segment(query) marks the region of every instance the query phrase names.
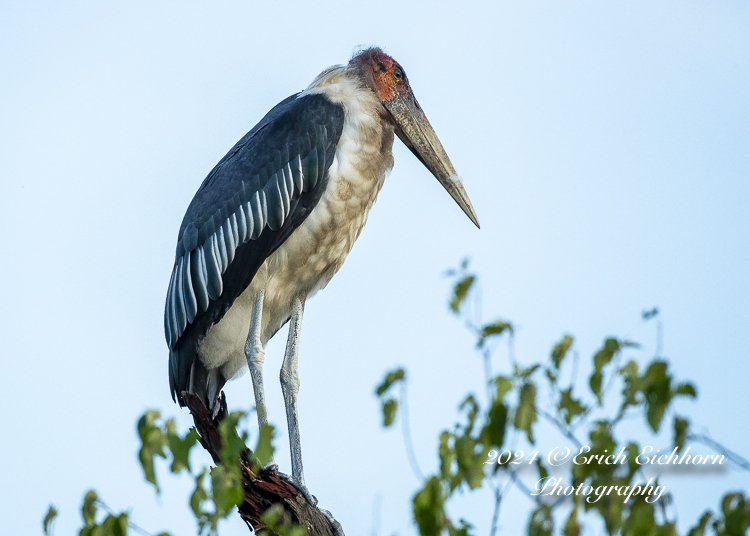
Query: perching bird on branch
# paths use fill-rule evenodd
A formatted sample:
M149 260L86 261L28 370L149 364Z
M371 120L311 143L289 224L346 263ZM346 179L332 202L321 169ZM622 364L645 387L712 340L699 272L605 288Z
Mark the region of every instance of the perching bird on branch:
M357 53L348 64L324 70L307 89L282 101L230 150L205 179L188 208L179 231L175 263L168 290L165 309L165 330L169 351L169 376L172 395L184 406L183 390L198 394L212 410L225 383L247 365L251 373L259 425L267 424L262 370L265 344L289 320L288 340L280 375L288 422L294 480L304 489L297 411L298 376L297 365L301 321L305 301L328 283L343 263L365 223L369 211L393 163L391 150L395 133L438 180L475 225L479 226L475 211L445 151L416 100L401 65L376 47Z

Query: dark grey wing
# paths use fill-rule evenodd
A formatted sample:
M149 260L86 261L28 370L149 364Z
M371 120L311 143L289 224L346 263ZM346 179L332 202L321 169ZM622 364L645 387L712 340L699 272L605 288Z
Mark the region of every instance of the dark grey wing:
M170 351L170 386L173 396L182 402L180 393L188 388L189 374L196 356L197 346L212 325L218 322L250 283L261 265L307 217L320 199L328 180L327 172L332 162L343 127L344 108L320 95L295 96L278 104L221 160L204 181L188 208L179 233L175 263L167 294L164 319L165 334Z

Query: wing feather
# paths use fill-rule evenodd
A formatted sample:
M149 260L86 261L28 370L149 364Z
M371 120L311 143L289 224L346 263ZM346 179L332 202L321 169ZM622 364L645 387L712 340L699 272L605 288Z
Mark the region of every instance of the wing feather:
M199 246L192 252L191 261L191 279L193 283L193 288L195 293L198 311L200 313L204 312L207 308L209 299L208 294L208 290L206 268L203 246Z
M232 228L231 219L224 220L224 223L222 229L227 257L227 267L234 259L236 246L234 229Z
M183 257L184 261L182 264L183 268L183 274L182 278L183 286L183 292L186 309L187 322L192 323L198 311L198 306L196 296L193 287L191 268L191 258L195 252L194 250L186 253Z
M281 245L314 208L324 191L327 177L343 127L344 108L320 95L294 96L279 104L227 153L203 182L190 205L181 226L173 271L168 289L164 320L165 334L170 351L170 383L174 396L185 390L199 343L210 327L221 319L233 302L246 288L265 259Z
M217 300L221 295L223 288L221 276L221 269L215 235L211 235L204 248L205 258L207 271L208 287L208 294L210 299Z
M224 234L223 227L219 226L217 232L213 233L215 238L214 242L216 246L218 254L218 258L220 262L220 272L223 274L229 265L228 254L227 254L225 238Z
M273 231L278 231L284 223L284 205L282 195L279 189L279 182L276 178L276 174L274 174L266 187L266 193L265 198L267 199L268 215L267 226Z
M169 347L172 347L173 341L176 341L173 336L173 326L171 310L172 290L175 274L173 270L170 280L167 293L164 318L164 324L165 336Z
M249 237L248 231L247 221L244 209L242 204L240 204L235 215L237 224L238 234L238 241L239 245L243 244L247 241Z
M180 257L176 271L175 285L175 290L173 294L173 307L175 312L176 322L176 326L179 333L178 334L183 332L187 322L186 314L185 313L186 309L183 286L183 267L184 257Z

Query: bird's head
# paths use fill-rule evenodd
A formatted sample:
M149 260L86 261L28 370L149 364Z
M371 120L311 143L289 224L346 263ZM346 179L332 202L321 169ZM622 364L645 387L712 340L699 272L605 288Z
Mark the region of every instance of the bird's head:
M416 99L403 69L395 60L378 48L370 48L359 53L353 57L350 64L355 68L364 84L376 93L386 112L386 116L394 125L397 136L439 181L475 225L479 227L478 219L464 187L442 145Z

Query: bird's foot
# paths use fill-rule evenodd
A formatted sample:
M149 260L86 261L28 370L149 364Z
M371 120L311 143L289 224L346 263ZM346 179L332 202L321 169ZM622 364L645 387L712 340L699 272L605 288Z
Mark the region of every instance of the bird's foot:
M262 470L265 471L273 471L278 473L278 464L276 464L274 459L273 457L263 466Z
M275 469L278 475L291 484L300 492L310 505L317 507L318 501L316 497L312 495L306 486L293 476L278 471L278 467L276 465Z
M307 487L297 479L294 477L277 471L277 473L290 483L300 492L310 505L318 509L326 517L333 527L336 536L345 536L342 526L333 516L330 511L318 507L318 501L316 497L312 495Z
M335 532L336 536L345 536L343 529L341 525L333 516L330 511L323 509L319 509L328 520L331 524Z
M295 487L304 496L308 503L314 507L317 507L318 501L316 497L311 494L309 490L304 484L293 477L290 477L289 480Z

